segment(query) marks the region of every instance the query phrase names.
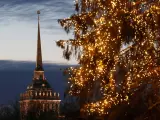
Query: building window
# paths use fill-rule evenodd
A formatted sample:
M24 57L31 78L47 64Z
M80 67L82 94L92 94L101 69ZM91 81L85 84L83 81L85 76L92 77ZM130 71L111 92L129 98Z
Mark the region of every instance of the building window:
M49 104L49 109L52 110L52 104Z
M45 109L45 104L43 104L43 112Z

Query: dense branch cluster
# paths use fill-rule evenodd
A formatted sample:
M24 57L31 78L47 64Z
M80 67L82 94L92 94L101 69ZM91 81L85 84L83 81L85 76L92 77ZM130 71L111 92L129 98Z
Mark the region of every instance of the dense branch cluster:
M71 95L75 95L80 97L83 107L82 111L90 113L98 112L100 114L107 114L109 111L109 109L118 104L125 103L129 104L130 99L135 92L137 90L144 84L151 84L156 82L157 88L160 83L159 80L160 68L158 68L157 60L158 54L157 52L160 44L160 0L75 0L75 7L76 13L69 18L60 20L58 21L61 25L67 32L74 31L74 39L66 40L58 40L57 45L64 49L64 57L69 60L71 55L75 55L80 65L76 68L71 68L68 70L70 87L69 92ZM121 50L127 45L132 45L126 49L128 50Z

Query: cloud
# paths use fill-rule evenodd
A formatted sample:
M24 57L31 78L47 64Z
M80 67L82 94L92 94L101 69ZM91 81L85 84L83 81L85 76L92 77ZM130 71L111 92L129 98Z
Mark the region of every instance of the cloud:
M31 22L35 24L36 21L37 23L37 17L36 12L37 10L41 10L40 21L41 19L41 27L45 29L53 29L51 30L58 29L63 29L58 24L57 20L63 18L69 17L70 15L74 13L74 11L73 0L0 0L0 24L1 24L5 25L10 24L16 21L23 22Z
M44 60L53 61L60 61L64 63L78 63L74 59L70 61L65 60L62 56L63 52L62 49L58 48L55 41L59 40L60 39L69 39L73 37L72 33L68 35L58 23L57 20L63 18L69 17L70 15L74 13L74 4L73 0L0 0L0 47L1 49L0 54L1 54L0 58L1 60L5 59L16 60L35 60L36 47L37 31L37 16L36 14L37 10L41 10L40 18L41 36L42 44L43 58Z

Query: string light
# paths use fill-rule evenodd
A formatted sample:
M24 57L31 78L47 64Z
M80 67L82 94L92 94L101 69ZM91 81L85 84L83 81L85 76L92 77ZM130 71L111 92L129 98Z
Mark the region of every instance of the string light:
M69 75L69 81L70 87L69 92L71 95L75 95L84 98L90 102L86 103L81 110L83 112L93 113L95 112L101 115L109 113L109 109L116 105L124 103L129 104L130 98L139 87L144 83L148 83L155 79L159 79L160 70L155 60L157 56L157 50L155 46L159 46L160 44L158 37L160 33L160 1L158 0L151 1L145 0L76 0L75 3L76 13L69 18L65 19L59 21L63 28L68 32L70 32L70 30L74 30L74 39L66 40L61 40L57 42L57 45L64 49L64 58L69 59L72 54L75 54L79 62L80 66L73 68L68 69L67 71ZM120 74L122 77L117 78L119 69L124 71L124 75ZM127 44L132 44L132 45L123 50L122 46ZM94 97L96 96L97 90L99 97Z

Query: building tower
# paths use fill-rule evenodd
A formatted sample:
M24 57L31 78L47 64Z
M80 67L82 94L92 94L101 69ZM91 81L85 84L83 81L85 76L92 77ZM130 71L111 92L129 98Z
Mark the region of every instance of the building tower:
M34 116L38 115L40 113L38 112L47 111L53 111L57 113L58 115L59 111L59 107L60 103L59 93L53 92L52 88L51 87L47 81L44 75L44 71L42 61L41 43L40 32L40 28L39 17L40 11L37 11L38 17L38 29L37 46L37 50L36 63L36 67L34 71L34 74L32 82L27 88L26 92L21 94L20 95L20 108L21 120L25 120L26 116L30 113L35 114Z

